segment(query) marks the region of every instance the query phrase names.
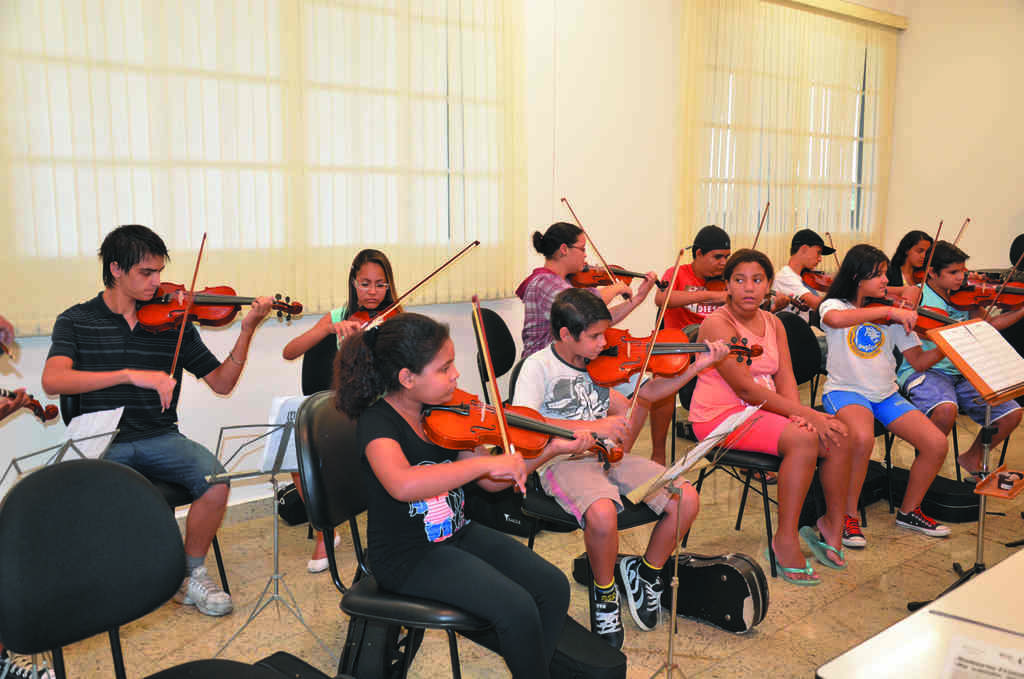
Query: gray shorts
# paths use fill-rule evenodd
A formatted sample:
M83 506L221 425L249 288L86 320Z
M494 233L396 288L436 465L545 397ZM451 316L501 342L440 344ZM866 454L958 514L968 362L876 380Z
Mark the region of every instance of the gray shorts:
M540 474L541 486L547 494L554 498L562 509L576 518L581 527L585 526L584 516L588 508L598 500L607 498L613 501L621 513L623 507L620 495L628 492L664 471L665 467L646 458L628 454L605 471L601 462L593 458L588 458L577 460L559 459L547 466ZM644 502L659 515L663 512L670 498L669 493L662 488Z
M971 383L961 375L955 377L938 370L930 369L924 372L913 372L903 384L908 397L915 407L928 414L937 406L943 403L950 403L960 408L976 423L985 424L985 403ZM1016 401L1012 399L1000 404L991 406L991 421L995 422L1004 416L1020 408Z

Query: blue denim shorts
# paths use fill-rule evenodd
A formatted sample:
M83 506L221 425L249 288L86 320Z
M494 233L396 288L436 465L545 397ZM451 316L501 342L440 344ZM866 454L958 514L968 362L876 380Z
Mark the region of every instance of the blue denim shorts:
M937 406L943 403L950 403L962 410L976 423L985 424L985 403L971 383L961 375L956 377L930 368L927 372L913 372L904 383L905 390L913 404L928 414ZM991 406L991 421L994 422L1011 412L1020 408L1017 402L1012 399L1000 404Z
M203 495L210 486L205 477L209 475L224 473L225 469L216 456L205 447L176 431L156 436L129 442L113 443L103 458L131 467L149 479L173 483L186 487L195 499Z
M851 405L859 405L871 411L876 419L886 426L908 412L917 409L897 392L878 402L872 402L864 396L856 392L840 390L832 390L822 395L822 402L828 414L835 414L844 407Z

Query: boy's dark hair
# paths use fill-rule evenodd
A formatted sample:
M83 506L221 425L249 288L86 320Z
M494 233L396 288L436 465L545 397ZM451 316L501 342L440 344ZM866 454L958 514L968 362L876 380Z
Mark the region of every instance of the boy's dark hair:
M116 262L121 270L126 273L148 255L159 256L165 259L170 259L166 246L160 237L146 226L131 224L117 227L105 237L98 252L103 264L103 281L106 288L114 287L115 280L109 265Z
M556 296L553 302L550 314L552 334L556 340L560 338L560 328L566 328L574 339L578 340L581 333L594 323L604 320L611 320L610 312L602 299L587 289L570 288L563 291Z
M395 288L395 281L391 265L386 255L381 251L374 249L365 249L356 254L350 269L348 288L349 292L345 314L346 318L359 311L359 307L355 284L357 274L360 268L367 263L376 263L383 269L389 288L377 310L383 311L392 305L398 294Z
M933 245L934 250L931 256L931 270L937 274L950 265L964 263L969 257L965 252L948 242L940 240Z
M375 328L346 336L335 358L333 391L337 408L352 417L357 417L380 396L401 387L398 376L401 369L406 368L417 375L435 357L449 337L449 327L423 315L414 313L399 313Z
M925 232L920 230L911 230L901 239L891 260L891 266L895 268L901 268L906 261L909 251L921 241L924 240L928 241L930 248L934 241L932 236ZM910 281L905 282L910 284Z
M769 258L763 252L748 248L743 248L732 253L726 262L723 273L724 280L728 281L737 266L743 263L754 262L760 265L770 280L774 278L774 268Z
M855 300L859 284L863 280L868 279L877 275L882 264L888 262L888 258L880 249L868 244L859 244L852 247L844 257L840 266L824 299L834 298L849 302Z
M543 234L538 231L533 232L532 240L535 250L547 259L551 258L562 245L572 246L583 231L579 226L565 222L558 222L551 225Z

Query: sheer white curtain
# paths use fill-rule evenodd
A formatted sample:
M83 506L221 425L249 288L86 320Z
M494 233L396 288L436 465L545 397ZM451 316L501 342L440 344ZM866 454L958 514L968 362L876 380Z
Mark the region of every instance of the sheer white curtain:
M513 231L521 219L519 135L521 0L392 0L348 2L330 0L9 0L0 7L0 82L5 93L2 105L0 231L5 241L2 279L9 292L0 311L16 323L20 334L48 332L57 313L101 288L96 251L104 235L119 223L146 223L165 238L173 258L165 278L188 282L202 232L209 235L198 284L232 284L243 296L282 292L302 301L312 313L344 302L350 261L359 248L377 247L391 256L400 288L407 287L471 239L483 245L412 302L422 303L511 295L522 249Z
M854 242L881 242L890 156L890 135L898 34L891 29L769 1L749 0L690 0L685 14L682 119L682 196L680 218L682 243L688 244L700 226L714 222L733 234L733 249L751 246L766 201L772 204L757 246L779 266L788 259L791 233L802 226L831 234L841 252Z

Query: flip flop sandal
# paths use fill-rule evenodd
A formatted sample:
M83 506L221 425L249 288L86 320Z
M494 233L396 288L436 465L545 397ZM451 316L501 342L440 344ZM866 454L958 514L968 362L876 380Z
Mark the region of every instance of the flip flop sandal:
M805 564L804 568L793 568L782 566L776 559L776 565L780 575L785 581L798 586L814 586L820 584L820 578L806 579L799 579L791 577L793 575L815 576L815 572L810 565L809 560L805 559ZM765 548L765 558L771 563L771 555L769 549Z
M845 551L841 549L837 549L828 544L820 533L810 526L802 526L799 531L799 535L807 544L815 558L823 565L829 568L837 570L844 570L847 566L845 559ZM834 562L828 556L829 551L835 554L844 562L841 565Z

